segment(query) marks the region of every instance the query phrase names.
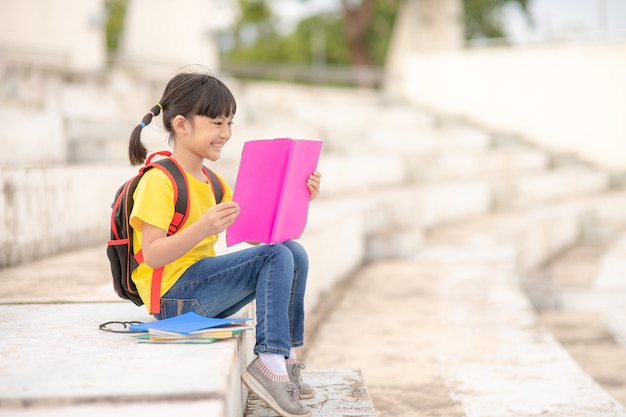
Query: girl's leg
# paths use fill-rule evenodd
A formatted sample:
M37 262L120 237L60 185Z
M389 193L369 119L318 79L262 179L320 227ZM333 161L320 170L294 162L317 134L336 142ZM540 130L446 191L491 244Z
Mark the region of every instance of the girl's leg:
M304 248L296 242L292 241L288 241L283 244L291 251L294 258L294 272L292 288L292 293L289 308L289 312L291 339L291 353L286 362L286 368L290 381L296 385L300 398L313 398L316 393L314 388L302 379L301 371L304 367L303 363L298 362L295 352L295 348L303 345L304 323L304 298L308 273L308 256Z
M190 311L209 317L225 317L234 313L256 298L257 317L255 353L273 353L289 357L291 336L289 320L289 311L294 273L294 255L285 245L260 245L233 253L202 259L190 267L161 299L161 314L155 316L159 319L178 315Z
M304 248L298 243L294 241L289 241L282 243L291 251L294 261L294 265L293 280L289 308L290 340L290 344L291 348L301 347L304 343L304 300L306 288L309 266L308 256Z
M285 245L262 245L227 255L203 259L188 269L172 288L161 299L161 316L177 315L187 311L194 311L207 316L223 317L234 313L256 297L257 301L257 317L255 353L279 356L285 365L284 358L289 356L291 335L290 316L297 308L291 310L293 287L295 265L293 253ZM310 417L310 409L300 402L297 387L292 383L286 369L278 373L270 369L259 357L249 364L247 370L242 376L242 380L246 386L280 415Z

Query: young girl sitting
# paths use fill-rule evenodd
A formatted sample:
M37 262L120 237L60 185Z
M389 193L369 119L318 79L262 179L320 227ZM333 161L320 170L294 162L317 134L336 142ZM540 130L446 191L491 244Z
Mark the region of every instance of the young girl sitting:
M233 192L220 175L224 190L222 202L217 205L211 184L202 169L205 158L216 162L231 136L233 117L236 111L236 102L231 92L221 81L207 74L183 73L175 76L168 83L159 102L153 107L131 134L129 145L129 158L133 165L143 164L148 153L140 138L142 129L161 113L173 147L172 158L184 169L189 185L189 218L178 232L168 236L168 230L174 211L173 187L167 175L159 169L147 170L134 193L134 206L130 217L135 251L143 250L143 261L133 273L132 278L149 311L152 271L163 266L160 311L155 317L162 319L192 311L207 317L226 317L238 311L256 298L256 340L254 351L258 356L249 365L242 377L244 384L281 416L310 416L310 409L301 403L300 398L312 398L316 391L303 381L299 371L305 366L298 362L294 349L303 345L304 321L303 303L308 271L308 255L299 243L292 241L272 245L260 244L232 253L216 256L214 248L218 235L232 225L239 213L239 207L232 199ZM312 200L319 194L321 174L313 171L306 182Z

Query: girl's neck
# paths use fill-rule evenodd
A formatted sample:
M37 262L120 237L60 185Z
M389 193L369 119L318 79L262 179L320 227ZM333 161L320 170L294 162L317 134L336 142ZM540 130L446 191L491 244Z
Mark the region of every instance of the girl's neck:
M174 150L172 153L172 158L176 160L181 167L188 173L200 181L206 181L206 177L202 170L204 159L194 154L185 153Z

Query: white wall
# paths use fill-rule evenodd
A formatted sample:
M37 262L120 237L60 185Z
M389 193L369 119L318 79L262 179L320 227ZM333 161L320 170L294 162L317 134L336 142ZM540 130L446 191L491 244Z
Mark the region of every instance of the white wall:
M461 49L463 45L463 35L464 29L462 24L463 8L461 0L407 0L400 6L390 42L386 65L387 78L386 83L402 90L406 81L403 76L407 57L417 54L439 51L449 51Z
M0 54L27 56L31 59L64 66L66 68L76 70L99 70L106 64L106 50L103 27L105 18L102 0L0 0Z
M424 54L411 54L403 67L405 83L402 90L390 91L405 95L414 103L446 114L463 116L491 128L517 134L548 149L571 152L606 169L620 171L626 170L626 42L594 44L561 44L508 48L491 48Z
M219 72L219 55L215 38L216 26L225 13L217 7L214 0L134 0L129 3L126 17L125 30L121 44L120 62L132 66L139 66L145 71L151 69L169 69L173 76L181 67L191 64L198 64L208 67L214 74Z

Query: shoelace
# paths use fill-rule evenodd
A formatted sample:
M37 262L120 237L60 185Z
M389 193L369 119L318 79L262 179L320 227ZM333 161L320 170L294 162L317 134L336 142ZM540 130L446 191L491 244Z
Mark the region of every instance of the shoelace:
M301 382L301 370L305 368L305 364L301 363L298 362L294 364L292 368L292 373L296 378L298 382Z
M286 383L286 388L287 392L293 401L297 403L299 406L304 407L303 403L300 401L298 389L294 383Z

